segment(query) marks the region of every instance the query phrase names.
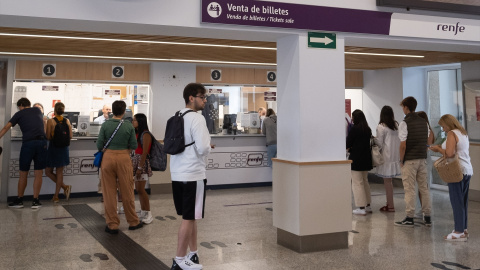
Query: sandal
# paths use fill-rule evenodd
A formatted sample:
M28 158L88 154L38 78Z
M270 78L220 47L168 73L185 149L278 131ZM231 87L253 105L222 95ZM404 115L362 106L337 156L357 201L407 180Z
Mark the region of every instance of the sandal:
M388 205L385 205L387 206L383 206L381 209L380 207L380 211L385 212L395 212L395 209L393 208L388 207Z
M444 237L444 240L449 241L467 241L467 238L464 233L460 233L458 234L453 231L451 231L453 232Z

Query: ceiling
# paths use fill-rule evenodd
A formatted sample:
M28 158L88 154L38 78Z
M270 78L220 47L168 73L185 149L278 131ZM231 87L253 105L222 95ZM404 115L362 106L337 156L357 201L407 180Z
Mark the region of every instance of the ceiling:
M120 59L127 59L135 61L148 61L199 62L197 63L214 64L210 61L223 61L219 64L229 64L242 63L247 66L256 63L260 65L274 65L276 61L276 46L276 42L249 41L241 40L151 35L138 35L86 32L32 29L0 27L0 55L31 54L40 54L36 56L24 56L29 57L53 58L57 57L68 58L79 55L86 56L92 56L97 59L107 59L121 61ZM368 70L446 64L468 61L480 60L480 54L417 50L407 50L345 46L345 69ZM382 56L347 54L350 53L367 53L413 55L420 55L424 58ZM191 43L226 45L226 47L192 46ZM164 42L175 42L175 44L149 43L141 43L137 41ZM3 34L20 34L25 36L9 36ZM231 46L246 46L254 48L237 48ZM104 40L79 39L80 38L108 39ZM67 39L61 37L77 37L77 39ZM259 47L268 49L254 49ZM41 35L50 37L37 37Z

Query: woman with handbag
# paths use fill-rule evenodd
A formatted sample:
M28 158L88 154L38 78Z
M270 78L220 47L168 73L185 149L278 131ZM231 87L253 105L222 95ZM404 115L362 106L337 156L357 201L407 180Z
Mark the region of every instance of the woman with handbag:
M438 123L447 134L447 138L441 147L438 145L431 146L430 149L435 152L438 152L448 159L458 158L460 169L463 175L461 181L448 184L450 199L453 211L455 228L451 233L444 237L445 240L450 241L466 241L468 237L467 225L468 217L468 196L470 180L473 174L473 168L470 160L469 151L469 139L466 131L454 116L447 114L441 117Z
M389 212L395 212L393 194L393 187L392 178L401 175L400 159L400 155L399 151L400 147L400 140L398 136L398 123L395 121L393 109L389 106L384 106L381 111L379 124L376 129L376 136L374 140L376 145L380 146L382 155L384 160L384 163L376 167L375 175L383 178L386 194L386 205L379 209L380 211Z
M140 113L134 115L132 123L135 129L138 145L132 157L132 165L133 167L135 187L138 193L141 209L139 218L144 224L149 224L154 220L150 210L149 197L145 189L145 187L149 177L153 175L148 156L149 155L152 143L152 138L148 128L147 118L145 114Z
M135 230L140 228L144 225L139 219L135 211L133 170L130 155L131 151L137 148L137 142L134 129L131 123L122 119L125 113L126 105L125 101L115 101L112 105L112 109L114 117L103 123L100 130L97 142L97 149L104 152L100 167L102 176L101 180L104 202L106 225L105 232L112 234L118 234L119 230L118 227L120 222L117 211L117 179L118 181L118 188L122 195L124 211L129 226L128 230Z
M353 210L354 215L365 215L372 212L370 205L371 199L370 187L368 181L368 172L373 168L372 163L372 156L370 144L370 141L372 134L370 127L369 127L364 114L361 110L355 110L352 114L353 125L346 139L346 148L350 153L349 160L352 160L351 168L352 180L352 187L355 203L357 209Z

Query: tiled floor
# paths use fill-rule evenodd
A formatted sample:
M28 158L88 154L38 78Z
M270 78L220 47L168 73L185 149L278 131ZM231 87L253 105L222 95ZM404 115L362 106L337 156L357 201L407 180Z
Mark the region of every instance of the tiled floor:
M451 243L443 241L443 236L453 229L453 218L447 192L432 190L433 208L433 225L430 229L422 226L411 228L394 227L393 222L404 218L404 205L402 189L396 188L395 200L397 212L384 214L378 211L385 201L383 185L372 184L373 205L374 213L365 217L353 217L352 228L355 232L349 233L349 249L299 254L276 244L276 230L272 225L271 187L207 191L206 219L199 222L199 253L201 262L206 270L281 269L469 269L480 269L480 203L470 202L469 215L469 229L471 236L468 242ZM28 207L16 210L10 209L4 203L0 207L0 269L125 269L122 265L101 245L60 205L65 203L62 199L58 206L44 200L42 209L33 210ZM179 219L176 215L170 195L151 195L151 206L155 219L153 223L135 231L128 231L125 217L121 215L121 230L139 244L170 267L175 252ZM102 203L96 198L70 199L69 204L87 204L98 212L103 213Z

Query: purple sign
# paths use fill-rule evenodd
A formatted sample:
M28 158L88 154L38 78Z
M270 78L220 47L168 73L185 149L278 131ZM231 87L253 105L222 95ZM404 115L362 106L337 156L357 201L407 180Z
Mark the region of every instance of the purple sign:
M286 28L343 32L361 33L389 35L391 17L393 13L350 9L316 6L262 1L244 0L202 0L202 22L213 23L257 26Z

